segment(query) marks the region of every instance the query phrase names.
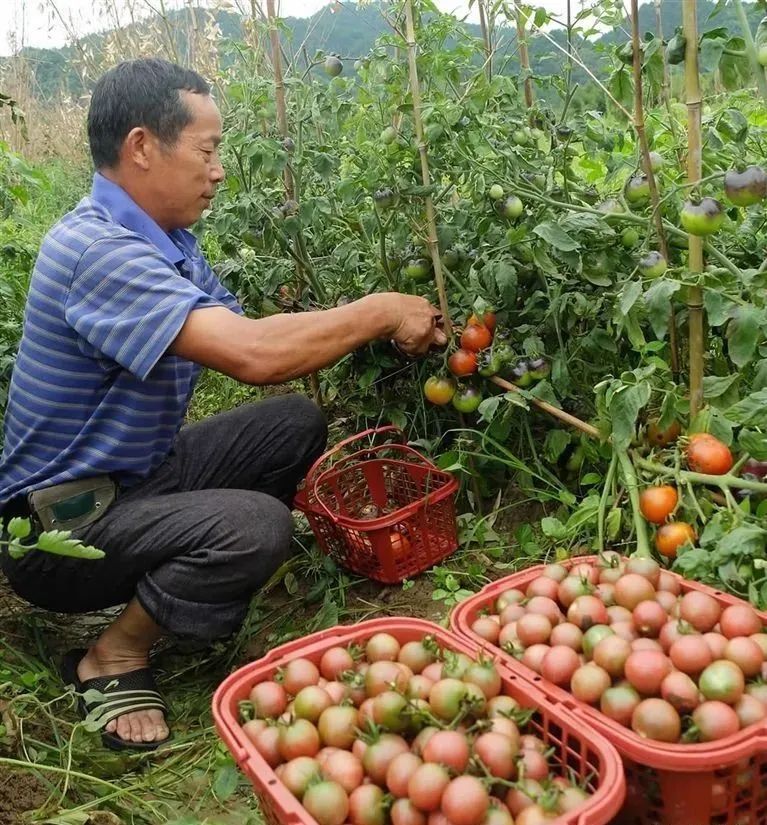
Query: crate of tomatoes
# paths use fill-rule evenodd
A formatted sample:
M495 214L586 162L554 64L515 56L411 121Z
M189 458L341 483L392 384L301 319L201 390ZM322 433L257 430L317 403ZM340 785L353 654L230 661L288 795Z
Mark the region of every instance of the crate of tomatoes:
M295 507L304 513L322 550L340 564L359 574L384 583L397 583L421 573L441 561L458 547L458 540L454 501L459 484L450 474L441 470L404 442L404 435L399 428L388 426L368 430L339 442L311 467L295 500Z
M491 645L513 671L523 675L580 716L589 728L601 732L617 749L623 759L627 782L627 801L618 823L629 825L763 825L767 820L767 616L743 601L662 569L654 559L635 557L627 559L609 551L600 556L573 558L564 563L535 567L494 583L458 605L451 617L451 628L469 641Z
M584 730L579 721L539 689L479 652L482 646L462 639L430 622L407 618L389 618L323 631L272 650L266 657L241 668L221 683L212 701L216 728L258 795L268 823L309 825L477 825L607 825L624 802L625 787L619 755L600 734Z

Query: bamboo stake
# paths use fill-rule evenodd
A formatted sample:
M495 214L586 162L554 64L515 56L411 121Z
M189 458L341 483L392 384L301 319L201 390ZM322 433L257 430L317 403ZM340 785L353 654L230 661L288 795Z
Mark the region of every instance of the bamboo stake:
M600 433L597 428L558 408L542 400L532 397L529 399L535 406L566 424L573 427L594 438L600 439ZM507 391L520 393L520 390L515 385L498 376L492 376L489 380Z
M430 186L430 173L422 120L420 87L417 68L415 30L412 0L405 1L406 28L406 39L408 52L409 74L414 122L422 170L422 182L425 187ZM425 201L428 235L427 242L433 266L445 332L449 339L453 333L439 250L434 204L431 195L427 193Z
M485 69L489 81L492 77L492 45L489 27L487 22L484 4L484 0L477 0L481 30L486 58L485 63Z
M640 40L638 10L638 0L631 0L634 95L634 125L641 150L643 168L649 184L652 214L661 254L667 261L669 257L667 241L663 226L659 193L651 163L649 147L645 127L642 76L641 71L642 53L640 47ZM676 315L672 303L670 307L669 340L672 371L676 378L679 374L679 359L676 324Z
M698 35L696 13L696 0L683 0L683 28L686 39L685 66L685 82L688 112L688 182L695 185L700 180L702 171L701 130L701 98L698 63ZM704 342L703 296L701 287L690 287L688 300L689 324L689 369L690 413L693 417L700 409L703 403L703 364ZM689 256L688 269L693 274L703 272L703 238L689 234L688 239Z
M534 102L532 76L531 77L524 13L521 5L520 0L515 0L517 38L519 45L520 59L520 63L524 77L524 92L526 105L528 109L532 108Z
M673 114L671 108L671 88L670 71L668 63L666 59L665 50L664 48L661 53L663 62L663 77L661 91L661 95L668 114L668 124L674 140L675 153L677 157L678 164L681 166L683 160L676 129L676 119ZM656 34L661 44L663 44L663 32L661 8L662 0L655 0Z

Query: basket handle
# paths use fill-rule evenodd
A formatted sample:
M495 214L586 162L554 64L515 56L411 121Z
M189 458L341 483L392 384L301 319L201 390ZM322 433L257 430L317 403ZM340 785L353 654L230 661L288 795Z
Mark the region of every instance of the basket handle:
M364 439L370 436L377 436L385 433L396 434L399 440L404 444L405 440L404 432L399 428L393 425L385 425L387 426L376 428L371 428L352 436L347 437L339 442L332 448L317 459L307 473L305 479L307 487L314 484L314 477L318 472L320 467L335 454L339 452L345 447L353 443Z
M338 523L339 519L337 515L330 510L318 493L318 488L325 475L330 472L332 468L328 468L319 474L316 479L312 479L314 497L317 502L323 509L334 523ZM389 450L395 448L418 459L420 463L428 467L433 467L432 463L427 460L422 454L405 443L389 446ZM372 430L367 431L368 433L391 429L398 430L396 427L385 427L378 431ZM388 445L379 445L370 449L375 450L385 449ZM348 459L353 458L360 453L353 453ZM358 436L346 440L351 441L355 440Z

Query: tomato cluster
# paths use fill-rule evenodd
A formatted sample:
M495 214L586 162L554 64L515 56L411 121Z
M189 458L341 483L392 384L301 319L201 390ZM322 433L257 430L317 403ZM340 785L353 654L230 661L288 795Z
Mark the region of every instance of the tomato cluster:
M682 594L680 578L662 569L653 559L636 557L626 560L608 551L594 564L584 562L569 569L559 564L548 565L525 589L509 589L498 596L490 613L477 617L470 628L475 634L511 654L548 681L571 692L580 701L599 708L604 715L646 738L672 743L719 740L767 717L767 637L758 614L746 603L723 607L713 596L696 590Z
M480 317L474 313L470 315L460 335L460 346L447 358L447 367L455 378L464 379L477 374L482 377L488 378L501 373L520 388L527 388L550 374L550 364L545 357L519 358L515 360L508 344L495 337L496 317L492 311L487 311ZM468 413L476 411L482 400L482 393L472 384L459 385L452 377L432 376L424 383L424 395L431 403L444 406L452 401L453 405L459 412Z
M525 729L531 714L505 693L501 675L492 661L440 648L431 636L401 644L393 635L379 631L361 645L332 647L314 659L298 657L279 670L273 680L260 682L251 689L243 730L263 758L319 825L537 825L583 805L589 794L548 763L550 755L543 740Z

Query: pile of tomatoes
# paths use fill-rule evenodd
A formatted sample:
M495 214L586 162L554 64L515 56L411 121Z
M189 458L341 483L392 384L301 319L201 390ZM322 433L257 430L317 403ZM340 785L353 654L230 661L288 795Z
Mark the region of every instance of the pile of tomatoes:
M665 484L646 488L640 495L640 511L647 521L658 526L655 538L655 546L659 553L670 559L676 558L678 549L685 544L695 542L697 535L691 524L680 520L669 521L676 510L679 500L678 492L674 486ZM687 465L694 472L710 475L725 475L734 467L734 459L728 446L710 434L704 433L695 433L688 438L685 452Z
M459 384L455 379L468 379L476 374L483 378L488 378L501 373L519 388L528 388L550 373L550 366L545 357L515 358L508 344L495 336L496 318L492 311L487 311L480 317L475 314L470 316L460 335L460 346L447 358L447 367L454 377L430 376L424 384L424 395L431 403L442 406L451 402L459 412L468 413L476 411L482 400L482 392L472 383Z
M551 683L570 691L577 700L599 708L607 717L646 738L671 743L719 740L767 717L767 637L758 614L746 603L724 607L710 594L693 590L682 595L680 578L662 569L654 559L635 557L626 560L608 551L595 564L583 562L569 569L559 564L548 565L525 589L509 589L497 597L490 614L477 617L470 627L475 634L501 647Z
M430 635L401 644L393 635L379 631L361 645L331 647L315 658L295 658L279 670L272 681L258 682L250 692L251 718L243 724L244 732L287 789L300 801L308 813L321 825L539 825L581 806L590 796L552 767L546 742L524 729L532 715L504 692L500 673L491 661L441 649Z

